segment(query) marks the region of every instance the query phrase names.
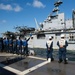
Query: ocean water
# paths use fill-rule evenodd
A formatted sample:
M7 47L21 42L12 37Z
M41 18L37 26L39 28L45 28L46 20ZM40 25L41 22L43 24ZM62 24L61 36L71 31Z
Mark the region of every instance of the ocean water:
M44 58L46 58L47 52L46 51L48 50L41 48L29 48L29 50L34 50L34 51L36 55L36 56ZM67 50L67 52L66 56L69 61L75 61L75 51L73 51ZM53 55L54 59L58 59L58 50L53 50Z

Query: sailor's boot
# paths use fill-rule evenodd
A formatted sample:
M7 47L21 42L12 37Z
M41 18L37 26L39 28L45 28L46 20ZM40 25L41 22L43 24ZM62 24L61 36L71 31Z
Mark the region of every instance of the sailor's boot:
M60 58L58 62L61 63L62 62L62 58L61 60Z
M51 61L54 61L54 58L51 58Z
M47 59L48 61L48 58Z
M64 64L68 64L67 60L64 60Z

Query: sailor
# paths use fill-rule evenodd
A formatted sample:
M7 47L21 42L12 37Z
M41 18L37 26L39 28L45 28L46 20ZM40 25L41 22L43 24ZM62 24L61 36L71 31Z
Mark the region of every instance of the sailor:
M3 49L4 53L5 51L6 47L5 49L6 44L5 41L6 37L3 37Z
M13 53L13 41L11 37L9 39L9 52L12 53Z
M51 59L52 62L54 60L53 56L52 52L53 54L53 44L52 37L50 36L48 41L46 42L47 52L47 60L50 59Z
M13 43L13 54L16 53L17 55L17 41L15 37L14 36Z
M2 38L1 37L0 40L0 52L4 51L2 50L3 42Z
M22 41L20 37L18 37L17 40L17 53L19 56L20 52L22 55Z
M9 52L9 41L7 37L4 37L3 41L4 49L5 52Z
M22 39L22 44L23 54L27 56L29 55L28 46L28 42L30 38L30 36L27 40L25 37L23 41Z
M61 34L61 38L57 43L57 44L59 48L59 61L57 62L61 63L62 61L63 60L64 60L64 64L67 64L66 55L66 48L68 45L68 43L65 39L65 35L63 34Z

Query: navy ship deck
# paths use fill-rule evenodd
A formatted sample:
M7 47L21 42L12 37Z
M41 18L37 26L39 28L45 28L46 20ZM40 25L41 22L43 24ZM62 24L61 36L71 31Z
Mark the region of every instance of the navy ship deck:
M64 64L63 62L59 64L57 59L56 58L53 62L49 62L44 58L42 58L34 56L29 56L27 57L19 55L7 53L0 53L0 75L9 75L7 74L14 75L75 75L75 61L68 61L68 64Z

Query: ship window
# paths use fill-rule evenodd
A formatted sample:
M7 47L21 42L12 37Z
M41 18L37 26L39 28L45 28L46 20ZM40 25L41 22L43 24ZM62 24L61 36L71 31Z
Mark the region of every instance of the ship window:
M69 39L69 41L75 41L75 36L72 34L70 34Z
M37 34L37 39L45 39L45 34Z
M59 20L62 21L62 19Z
M54 35L59 36L60 36L60 33L58 33Z

